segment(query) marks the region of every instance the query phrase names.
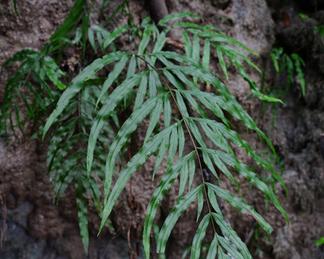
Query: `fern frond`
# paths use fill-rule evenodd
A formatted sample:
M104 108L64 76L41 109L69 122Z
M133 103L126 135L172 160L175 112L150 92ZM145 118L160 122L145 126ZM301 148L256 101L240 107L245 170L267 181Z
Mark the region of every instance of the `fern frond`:
M157 158L154 172L157 171L163 159L167 160L167 168L174 174L162 181L148 207L143 234L145 254L148 258L150 254L150 235L157 206L163 197L162 195L179 174L180 186L179 195L184 195L187 184L188 193L175 209L168 217L160 232L157 242L159 253L164 253L167 240L176 221L191 202L198 199L197 221L203 210L205 196L202 190L213 190L218 197L226 200L233 206L247 211L253 215L267 232L272 231L270 227L259 214L241 200L233 196L228 192L212 184L204 183L191 191L196 165L192 159L176 170L172 170L175 158L183 156L184 144L186 140L185 127L195 148L194 155L201 151L203 162L218 180L218 169L233 183L237 182L231 171L235 169L265 194L281 212L285 213L271 189L241 162L237 160L234 152L230 146L232 144L244 149L261 167L272 172L275 180L281 180L275 172L271 164L260 158L254 151L231 127L227 114L243 122L246 127L255 131L273 149L271 142L267 137L256 125L252 119L242 108L219 78L212 74L208 67L211 54L210 48L215 42L216 31L203 30L198 33L198 27L194 27L192 44L188 34L185 38L186 55L168 51L162 51L165 40L165 32L157 35L153 25L145 21L143 35L136 56L132 54L124 81L114 89L106 99L98 99L97 104L102 102L102 106L95 119L89 136L87 162L87 170L90 175L97 140L100 136L105 120L108 120L120 101L127 97L137 88L133 112L119 130L107 156L106 161L104 183L104 200L100 230L103 228L120 194L128 180L145 161L151 155L155 154ZM113 186L112 181L118 157L122 156L122 149L138 126L150 114L149 123L143 145L122 170ZM243 62L257 69L252 62L234 49L221 45L217 45L219 58L223 72L228 76L225 62L221 55L220 50L234 64L244 78L251 83L253 90L258 96L258 92L243 68ZM101 90L101 97L114 84L117 77L123 75L122 71L126 65L129 55L119 53L120 60L109 75ZM245 250L241 248L236 253L229 250L231 244L221 236L217 236L217 241L220 245L218 253L241 255ZM193 259L198 256L204 231L196 235L192 252ZM100 59L85 69L91 76L106 65ZM233 40L220 34L216 38L217 44L234 44L241 46ZM202 82L215 87L215 93L206 93L201 91L199 86ZM161 128L160 118L163 111L165 128L155 135L151 136L159 123ZM208 147L201 129L211 140L215 147ZM220 122L207 118L207 110L211 112ZM148 47L153 38L157 40L150 54ZM136 58L140 59L139 67L147 67L140 71L136 71ZM175 115L171 108L171 101L179 111ZM202 40L206 41L201 57L200 44ZM201 226L208 228L207 215ZM163 64L162 68L154 66L157 60ZM192 117L191 109L197 112L198 117ZM170 124L177 116L180 120L175 124ZM60 109L56 116L64 110L60 104ZM184 25L193 27L191 23ZM65 98L63 94L59 102ZM274 101L270 96L267 100ZM201 35L206 38L201 39Z
M51 57L47 56L41 51L37 51L30 49L26 49L16 53L4 63L4 67L8 67L19 62L19 67L14 75L10 77L5 86L5 93L3 103L1 109L1 114L0 118L1 122L1 130L8 131L8 125L11 124L11 130L13 130L17 124L23 133L26 124L28 120L35 122L47 111L48 106L52 105L57 99L59 95L59 90L63 90L67 86L60 80L65 74ZM19 102L23 104L23 107L19 106ZM22 112L26 109L27 113Z
M93 78L97 72L107 65L118 60L122 57L123 53L115 53L109 54L103 57L96 60L89 65L80 72L72 81L70 86L63 93L57 103L56 107L47 120L43 132L43 138L49 129L52 125L63 112L66 107L69 103L71 99L77 95L82 89L84 83L88 80Z
M203 185L200 185L194 189L186 194L183 198L180 198L177 204L167 217L159 233L158 239L157 242L157 251L160 255L165 253L166 245L167 242L171 233L171 232L179 218L182 214L190 205L196 198L199 192L202 191Z
M167 191L170 189L173 183L177 178L179 174L181 175L185 174L188 175L188 167L189 161L194 161L194 152L191 152L177 161L177 163L171 168L169 168L162 178L159 185L155 190L150 201L148 206L144 224L143 235L143 242L145 254L148 259L150 256L150 238L151 230L153 226L153 222L158 208Z
M88 252L89 242L88 222L88 214L87 205L88 201L82 196L85 192L85 190L79 189L83 187L80 187L78 185L77 191L77 193L78 191L76 200L78 215L78 219L80 231L80 233L84 248L86 253Z
M176 125L176 124L167 128L162 131L149 141L143 145L143 148L135 155L132 158L128 163L125 169L121 171L118 179L116 182L105 203L102 215L102 219L100 227L100 232L105 224L119 196L121 192L124 188L127 182L134 173L135 173L139 166L143 165L146 161L148 157L157 151L163 139L169 135L171 131Z
M207 228L210 222L210 215L208 214L207 213L201 221L197 228L197 231L193 239L192 243L191 254L190 258L193 259L199 259L200 257L201 252L202 242L206 234ZM202 195L203 195L202 191L201 190L198 194L198 198L200 193Z

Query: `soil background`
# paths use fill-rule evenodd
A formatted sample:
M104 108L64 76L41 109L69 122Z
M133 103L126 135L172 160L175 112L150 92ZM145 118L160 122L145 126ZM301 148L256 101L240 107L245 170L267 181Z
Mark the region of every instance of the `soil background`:
M190 10L203 16L203 22L213 24L244 43L260 55L256 61L265 71L262 81L256 74L250 73L263 87L265 91L273 92L281 89L284 78L276 76L269 60L269 53L274 46L283 47L287 53L298 53L305 61L305 75L307 83L307 94L303 97L296 83L283 91L284 105L266 105L253 98L246 83L233 74L229 83L231 90L260 126L272 139L283 164L283 176L288 188L287 196L278 187L281 200L289 214L290 220L289 224L285 223L274 209L265 205L262 197L247 185L242 185L241 191L253 205L264 214L275 229L271 236L266 236L260 231L251 218L242 215L224 206L227 215L232 224L249 246L255 258L297 259L324 258L324 247L315 247L315 240L324 235L324 41L316 32L315 27L324 23L324 1L236 0L171 0L166 2L170 12ZM43 145L29 136L18 137L2 136L0 142L0 259L20 259L107 258L112 259L127 258L141 252L140 243L141 224L145 208L154 187L150 177L153 161L149 161L131 182L132 187L127 186L112 216L112 221L116 228L116 234L112 235L107 232L97 238L98 219L94 214L90 219L90 224L93 228L88 256L84 255L76 219L75 203L72 189L58 205L53 204L53 194L46 167L46 158ZM12 1L0 0L0 64L17 51L27 47L37 49L41 47L63 20L74 1L48 0L31 0L17 1L19 13L17 17L12 7ZM193 207L182 218L171 237L168 258L181 258L182 250L190 243L195 223L195 208ZM148 14L146 2L138 0L129 1L135 21L139 21ZM158 219L162 220L174 203L174 196L171 191L159 213ZM0 68L0 101L3 95L5 82L11 72ZM242 132L247 140L257 149L261 151L265 148L255 137L247 132ZM116 17L115 24L123 23L126 17ZM305 21L300 18L300 12L310 17ZM112 4L116 6L122 1L114 0ZM139 139L143 138L143 134L139 131ZM107 9L107 16L113 9ZM93 16L94 23L98 17Z

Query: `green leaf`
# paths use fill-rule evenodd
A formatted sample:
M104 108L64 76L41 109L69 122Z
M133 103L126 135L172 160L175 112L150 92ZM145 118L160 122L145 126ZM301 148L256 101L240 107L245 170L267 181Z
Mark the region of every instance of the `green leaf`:
M162 112L163 107L163 103L161 98L160 97L156 104L155 108L154 108L152 113L151 113L149 125L146 133L144 142L146 142L150 137L157 125L160 120L160 115ZM142 105L145 106L145 104Z
M143 103L145 95L146 95L147 87L147 75L145 74L143 74L141 78L140 84L138 89L135 101L133 110L137 110Z
M156 96L158 87L162 86L161 85L161 81L160 83L159 77L156 71L152 70L149 73L149 94L150 98Z
M192 47L190 39L188 33L184 31L183 35L182 36L182 40L184 44L185 52L186 56L188 57L192 57Z
M93 160L93 155L98 137L101 130L104 125L104 119L111 115L114 110L119 102L126 96L130 93L133 88L138 84L141 79L142 74L139 74L126 80L109 95L105 102L105 103L98 113L97 117L93 123L91 129L88 142L87 161L87 172L90 174Z
M45 57L44 62L45 60L44 69L45 71L47 76L50 80L58 89L63 90L66 88L66 85L62 83L59 79L62 75L64 75L63 71L60 70L58 66L53 59L49 57Z
M209 170L217 179L219 178L212 162L210 158L208 153L203 149L202 152L203 160L205 164Z
M134 55L132 55L129 65L126 78L127 78L134 75L136 71L136 65L137 67L136 60L136 56Z
M251 157L256 161L258 165L262 167L266 170L271 172L273 179L274 179L279 182L284 189L285 189L285 184L282 179L282 178L276 171L270 163L260 157L246 141L242 140L238 134L234 131L227 129L222 125L219 123L213 122L215 121L208 120L208 124L212 130L219 131L226 138L230 140L236 145L239 147L244 149L250 157ZM256 129L260 135L270 142L271 146L272 145L270 140L265 136L263 132L256 128ZM285 212L284 211L281 206L279 206L280 202L279 204L275 205L281 212ZM285 214L287 213L283 213L284 217L286 217Z
M82 17L81 32L81 43L83 55L84 55L86 50L86 46L89 28L90 23L89 16L88 12L86 11L85 11Z
M17 6L17 0L12 0L13 6L14 12L15 10L15 15L18 16L19 14L19 12Z
M152 52L153 54L158 52L162 50L165 44L166 40L166 32L161 32L158 36ZM156 57L154 55L151 59L151 65L153 65L154 66L156 61Z
M185 18L191 18L189 19L197 18L201 18L198 15L191 12L177 12L179 13L174 13L167 15L162 19L159 21L159 25L161 26L165 26L170 22L176 20L177 20Z
M120 59L123 54L119 52L117 52L110 54L104 56L104 57L97 59L85 68L73 79L71 85L63 93L57 103L56 107L51 114L47 120L43 130L43 139L49 129L52 125L62 113L73 97L75 97L80 91L84 82L92 78L95 74L97 72L101 69L108 64Z
M39 57L40 53L32 49L27 48L13 54L10 58L5 61L2 66L7 67L11 65L16 62L20 61L21 62L26 61L26 59L30 59L28 58L35 59L38 55Z
M169 97L168 99L166 95L166 98L164 100L164 126L166 127L170 126L171 120L172 111L170 102Z
M104 49L103 44L104 46L104 39L108 38L110 34L110 32L109 32L100 26L98 25L92 25L89 31L93 31L93 32L95 35L98 42L98 44L101 50L103 51ZM95 45L95 42L94 43Z
M227 251L229 258L242 259L246 259L235 249L234 249L233 245L225 238L221 236L217 236L219 244L223 247L225 251Z
M212 215L216 223L222 232L223 236L227 238L231 243L230 246L233 251L233 247L237 249L242 256L244 258L251 259L252 257L247 248L244 242L242 242L242 241L237 234L225 220L220 211L217 213L212 213Z
M76 199L77 209L78 218L80 233L83 245L86 253L88 253L89 241L88 222L88 213L86 200L82 197L78 197L77 195Z
M225 254L225 253L220 245L219 247L218 245L218 259L231 259L231 257L229 255ZM217 237L218 239L218 236Z
M176 154L178 147L178 143L177 128L173 128L171 133L170 140L170 144L168 158L167 160L169 165L171 165L174 160L174 158Z
M188 122L189 127L192 134L200 146L200 147L205 148L207 147L203 138L201 134L199 129L196 124L191 118Z
M180 70L172 70L172 71L180 80L185 85L191 90L197 90L198 86L198 85L193 82L193 81L188 79ZM182 90L182 93L186 92L186 90ZM197 91L200 92L202 91Z
M210 215L208 214L204 216L204 217L200 223L194 236L192 244L191 253L190 259L199 259L200 257L201 252L202 242L206 234L206 231L209 224L210 219ZM201 193L201 191L197 194Z
M101 100L107 92L110 87L115 81L124 69L128 60L128 55L123 55L120 60L114 67L114 68L109 74L102 87L102 89L98 98L96 106L97 105L101 102Z
M269 199L282 215L286 221L287 222L290 220L286 211L282 206L278 198L272 189L266 184L263 181L259 180L255 173L251 171L245 166L240 166L240 174L244 176L261 191L265 194L265 196Z
M91 28L89 28L88 33L88 38L89 42L95 53L97 53L97 49L95 37L94 32L95 31Z
M279 61L283 52L283 50L281 47L280 49L276 48L272 50L270 55L272 60L272 62L276 72L279 73L280 73L280 66Z
M184 88L183 87L181 84L169 71L165 70L163 72L165 76L168 80L175 88L179 90Z
M193 190L186 194L186 196L182 199L180 199L175 207L168 216L164 222L164 223L160 231L157 242L157 251L160 255L165 253L166 244L168 240L172 230L174 227L179 218L185 210L189 207L191 203L195 200L198 193L201 190L202 186L200 185Z
M301 89L302 95L305 96L306 94L306 83L302 66L304 66L305 65L303 60L302 59L298 54L295 53L291 55L291 56L294 62L295 67L297 74L297 79Z
M323 245L324 245L324 237L319 238L318 241L317 239L315 243L317 247L319 247Z
M103 44L103 48L105 49L113 42L124 33L128 30L128 25L124 25L117 28L112 32L107 35L107 36L104 40Z
M211 128L205 120L199 120L199 123L204 131L206 135L213 143L216 147L222 149L220 150L229 151L230 147L229 144L225 138L218 129L217 127Z
M181 91L181 94L188 100L191 107L193 109L198 113L200 117L207 117L207 114L197 102L190 93L189 91Z
M216 259L217 254L218 250L217 248L218 246L218 242L217 235L215 235L209 247L207 257L205 258L210 259Z
M221 215L222 213L220 208L218 204L217 198L214 191L209 188L207 188L208 200L213 209L217 214L217 215Z
M190 117L189 116L189 114L187 108L183 99L180 93L177 90L176 95L176 97L177 105L179 109L180 112L184 118Z
M164 157L167 150L169 146L169 139L170 135L166 136L162 143L155 161L154 167L153 178L154 178L162 162L165 157Z
M227 191L221 188L209 183L206 183L208 187L209 188L215 192L218 196L225 200L232 206L242 211L243 212L247 212L255 218L263 229L268 233L272 233L272 227L264 220L262 216L255 211L251 206L247 204L241 199L233 196Z
M140 108L130 115L130 117L126 120L114 139L113 143L111 144L109 153L106 160L105 173L105 179L104 183L105 197L107 197L109 193L112 179L113 171L114 173L116 159L120 152L123 147L129 139L129 135L134 132L137 128L138 124L142 122L146 116L150 113L159 100L155 97L154 99L150 99L143 104L141 108Z
M178 150L179 157L182 157L185 145L185 138L184 131L181 124L179 124L178 127L178 132L177 137L178 135L179 148L179 152Z
M198 202L197 210L197 214L196 221L198 222L199 219L201 215L203 209L204 201L204 193L202 189L199 193L198 191L197 198L197 204ZM199 230L199 227L198 228Z
M281 103L283 104L282 100L279 99L275 97L263 94L257 86L255 82L246 74L246 72L241 69L240 71L239 71L242 77L248 82L250 87L253 94L261 100L264 101L274 103Z
M237 185L237 181L233 176L229 170L226 166L222 161L224 159L225 153L216 151L211 154L211 156L215 164L222 173L229 179L231 183L236 183Z
M181 168L180 172L179 183L179 197L182 196L185 190L185 188L189 178L189 170L188 163L187 163Z
M173 125L172 127L167 128L162 131L149 141L145 143L139 152L133 156L131 160L127 164L126 168L121 171L117 180L113 188L105 202L102 214L102 216L99 233L101 232L120 194L123 189L130 178L137 169L146 162L147 158L152 154L157 151L164 138L169 134L171 129L172 131Z
M64 38L75 28L82 17L83 12L84 14L85 0L76 0L74 3L73 7L71 8L69 13L62 24L59 26L49 40L50 41L52 46L56 46L59 47L62 40Z
M209 40L205 40L204 49L203 49L202 66L203 68L208 71L209 70L210 60L211 51L210 50L210 42Z
M196 164L194 160L189 160L188 165L188 170L189 178L188 189L191 190L193 184L193 180L195 175L196 169Z
M198 36L196 35L194 35L193 42L192 58L196 64L199 64L200 62L200 40Z
M228 78L227 66L225 62L224 56L223 55L223 51L221 46L217 46L216 49L218 59L219 63L220 66L225 76L225 79L228 80L229 76Z
M249 59L249 57L240 50L239 50L233 46L225 45L223 43L222 48L223 54L227 56L232 63L237 67L243 67L243 62L244 62L250 67L254 69L259 73L261 73L262 72L260 68Z
M144 223L143 236L143 242L144 250L146 258L150 258L150 236L153 223L159 205L166 193L172 185L178 175L180 170L186 165L188 161L192 160L194 156L194 152L191 152L184 157L178 160L176 164L171 168L167 172L162 178L159 186L155 189L151 199L147 208L146 215Z
M151 25L146 25L144 31L139 46L137 55L141 56L142 55L144 54L145 50L148 45L150 41L151 36L153 32L153 29Z

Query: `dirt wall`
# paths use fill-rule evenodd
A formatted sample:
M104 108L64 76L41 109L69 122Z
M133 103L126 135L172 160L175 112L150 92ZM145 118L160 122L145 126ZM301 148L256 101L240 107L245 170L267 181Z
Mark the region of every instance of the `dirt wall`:
M288 195L281 194L281 199L290 216L290 223L286 225L275 210L266 208L263 198L257 193L251 192L248 186L242 188L249 200L264 213L275 229L273 234L269 237L258 235L258 230L251 218L244 218L238 213L228 210L229 218L244 240L248 243L256 258L324 258L324 250L314 245L314 241L324 234L324 99L323 95L324 77L323 65L324 57L323 45L319 44L320 40L313 30L317 24L323 23L323 13L321 5L305 8L302 3L298 6L292 1L234 0L181 0L166 2L170 11L194 11L204 17L204 22L218 26L231 35L242 41L259 54L260 58L255 61L265 68L267 85L274 89L278 87L280 79L275 79L274 72L267 58L270 50L276 44L284 47L287 51L300 53L306 62L307 95L302 97L297 87L288 89L283 97L286 104L278 106L264 105L251 97L247 84L235 76L228 82L232 91L272 139L285 167L282 173L288 188ZM0 258L85 258L78 230L73 192L67 193L66 198L57 204L53 204L53 193L46 169L43 145L27 136L19 139L4 137L0 138L0 199L1 209ZM11 6L11 1L0 1L0 64L16 51L27 47L40 48L63 19L73 1L45 0L28 0L18 4L19 15L16 16ZM117 230L117 236L113 237L107 233L96 239L96 230L92 231L89 258L128 258L128 248L139 249L140 232L145 206L154 186L150 181L151 161L127 187L112 218ZM177 226L171 238L172 245L168 258L179 258L181 251L191 240L196 209L192 207ZM147 13L144 1L130 1L135 18L139 20ZM159 214L162 220L173 204L174 198L171 192ZM242 133L261 151L263 147L250 133ZM0 94L3 92L7 71L1 70L0 79ZM311 19L306 24L297 17L300 12L307 12ZM90 225L95 227L98 223L98 218L93 217ZM128 244L126 237L130 234L135 242ZM284 20L288 13L290 18L288 25ZM251 75L261 82L257 75Z

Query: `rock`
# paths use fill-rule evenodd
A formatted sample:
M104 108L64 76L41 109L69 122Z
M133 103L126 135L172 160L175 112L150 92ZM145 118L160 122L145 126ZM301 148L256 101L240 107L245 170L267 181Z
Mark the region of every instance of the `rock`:
M279 230L276 239L274 246L274 250L275 258L278 259L288 259L286 258L302 259L301 255L300 255L296 249L294 240L290 240L292 239L293 231L291 226L285 226L283 229Z

